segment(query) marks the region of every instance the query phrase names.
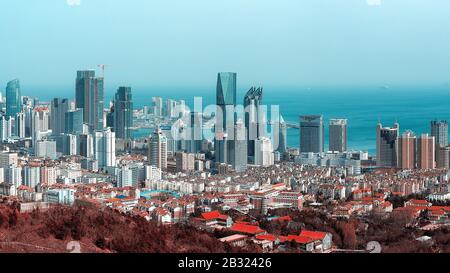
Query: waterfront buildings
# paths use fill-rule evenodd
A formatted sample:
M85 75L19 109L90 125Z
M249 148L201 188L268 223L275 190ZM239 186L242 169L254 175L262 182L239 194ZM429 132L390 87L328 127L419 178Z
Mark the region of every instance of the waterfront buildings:
M397 159L398 168L405 169L414 169L416 166L416 137L413 132L409 131L407 131L401 135L398 140L398 161Z
M431 136L436 138L435 139L436 143L436 148L439 147L444 147L448 145L448 122L445 120L434 120L432 121L431 122Z
M329 151L342 152L346 151L347 149L347 119L331 119L329 123Z
M419 137L417 146L418 152L418 157L417 162L418 168L423 169L434 169L435 167L435 137L431 136L427 134L423 134Z
M379 167L397 167L397 140L399 133L399 124L396 122L392 128L388 127L382 127L382 123L378 123L376 129L376 149L377 153L376 158L378 168Z
M324 151L324 132L323 115L304 115L300 117L300 152L308 152L319 153Z

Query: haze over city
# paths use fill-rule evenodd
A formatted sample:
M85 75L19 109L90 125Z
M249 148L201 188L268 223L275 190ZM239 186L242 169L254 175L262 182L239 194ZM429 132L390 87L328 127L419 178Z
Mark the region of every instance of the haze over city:
M315 1L293 0L232 0L226 1L192 0L111 1L101 0L64 1L17 0L13 1L1 1L0 34L4 39L0 53L0 82L4 83L16 77L21 79L23 86L70 86L74 80L73 71L86 68L95 68L99 64L107 64L108 86L124 85L142 86L209 87L217 71L234 71L240 74L239 82L244 86L259 84L266 86L395 85L441 85L449 82L450 58L449 19L450 1L392 0L379 1L353 0L319 0Z

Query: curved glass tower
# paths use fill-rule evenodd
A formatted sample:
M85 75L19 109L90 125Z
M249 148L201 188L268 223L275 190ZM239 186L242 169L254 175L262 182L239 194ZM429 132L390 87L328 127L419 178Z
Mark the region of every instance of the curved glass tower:
M10 116L14 117L19 113L21 112L22 104L21 98L20 83L18 79L16 79L7 83L6 92L6 115L9 119Z

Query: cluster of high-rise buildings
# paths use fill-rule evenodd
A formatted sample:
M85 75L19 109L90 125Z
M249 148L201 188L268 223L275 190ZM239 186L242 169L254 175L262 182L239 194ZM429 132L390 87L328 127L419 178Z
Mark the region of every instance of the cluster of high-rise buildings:
M378 167L382 167L406 169L422 169L449 168L450 149L448 146L448 122L444 120L433 120L430 124L430 134L425 133L417 137L412 131L407 130L401 134L399 124L395 123L393 127L384 127L379 123L376 130L377 138L377 152L376 159Z
M94 70L77 71L75 87L75 101L67 98L53 98L50 103L42 103L36 98L22 96L19 80L13 80L6 85L6 110L0 119L0 135L2 140L18 144L19 147L30 148L30 155L54 159L66 155L79 155L96 160L99 168L115 166L115 148L116 138L126 140L131 138L131 132L133 124L133 105L130 87L119 87L111 107L105 112L104 99L104 77L97 77ZM108 122L107 116L112 116L111 122Z

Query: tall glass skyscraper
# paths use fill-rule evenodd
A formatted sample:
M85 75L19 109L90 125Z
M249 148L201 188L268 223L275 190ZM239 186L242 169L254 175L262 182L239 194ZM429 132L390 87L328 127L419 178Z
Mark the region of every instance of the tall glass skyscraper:
M262 104L263 94L263 87L255 88L257 87L252 87L246 94L244 98L245 118L245 127L247 128L248 150L248 156L255 156L255 140L264 135L266 127L264 123L265 117L259 116L266 114L261 112L260 105Z
M50 126L53 135L58 135L64 133L65 133L65 115L69 110L70 106L70 102L68 99L54 98L51 103L51 107Z
M229 72L218 73L216 95L217 107L215 131L215 154L216 162L225 163L229 163L229 158L228 153L230 152L227 144L228 133L233 132L235 123L234 107L236 103L236 82L237 74ZM233 113L229 113L226 111L231 109L232 106Z
M70 134L82 134L83 132L83 109L77 109L75 110L66 112L65 115L65 133Z
M397 167L397 153L398 151L397 146L397 142L399 134L399 124L396 122L392 128L388 127L382 127L382 123L377 123L376 134L377 153L376 162L378 167Z
M308 152L319 153L324 151L324 132L323 115L305 115L300 117L300 151L303 153Z
M127 139L131 138L131 129L133 125L133 104L131 91L131 87L120 87L117 91L115 96L114 109L114 131L116 134L116 138Z
M87 123L91 131L99 130L103 128L103 120L104 98L104 79L101 77L95 77L95 71L91 70L85 70L83 71L77 71L76 86L76 108L80 108L83 109L83 114L84 122Z
M225 163L231 165L235 171L244 171L247 167L247 135L244 121L241 119L237 123L237 114L235 110L236 104L236 96L237 74L229 72L218 73L217 87L216 91L217 105L215 132L215 159L217 163Z
M440 120L442 121L437 120L433 120L432 122L431 120L431 136L434 136L435 138L436 143L436 147L444 147L448 145L448 122L445 120Z
M11 117L15 117L20 111L21 113L22 105L21 92L20 83L18 79L16 79L7 83L6 90L6 116L7 118Z
M330 119L329 126L329 151L339 152L343 152L347 150L347 119Z

